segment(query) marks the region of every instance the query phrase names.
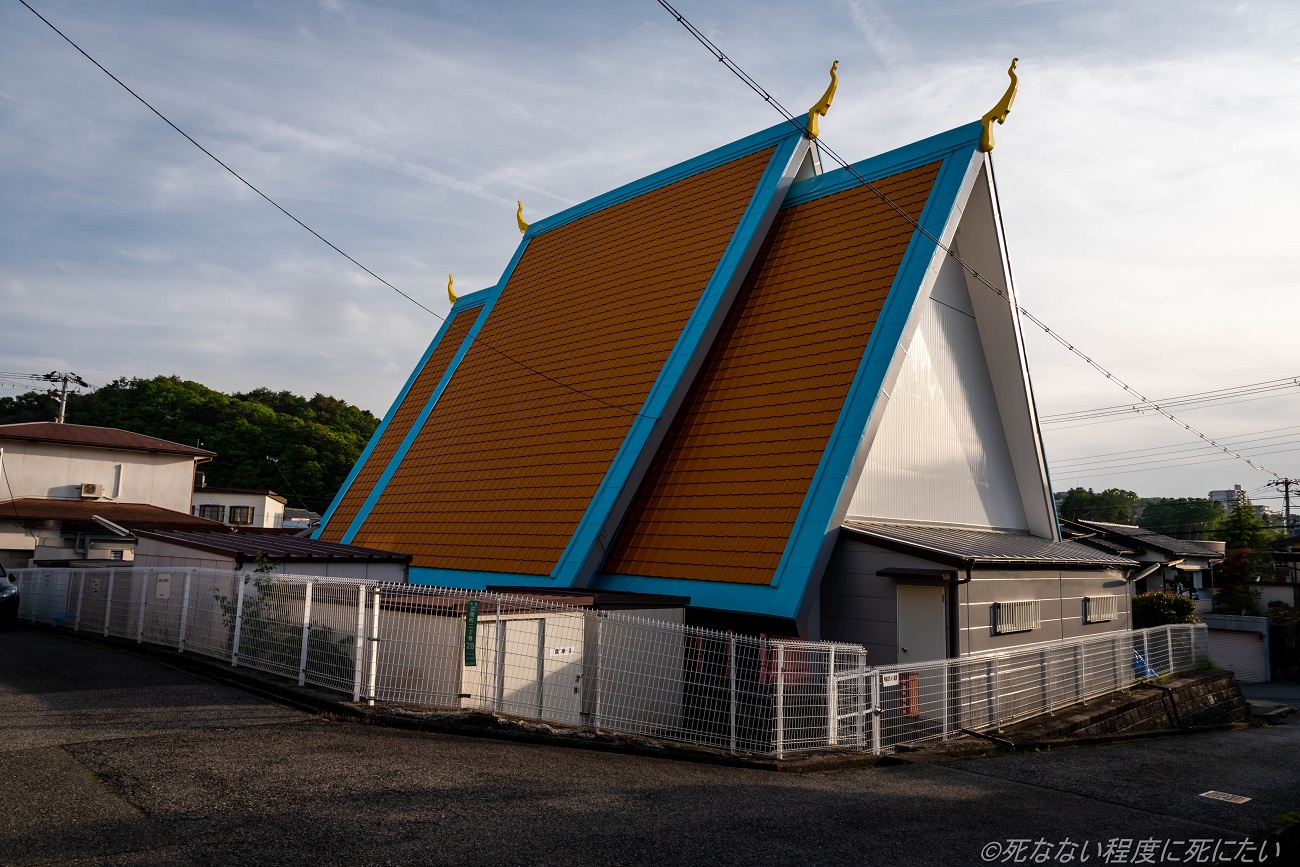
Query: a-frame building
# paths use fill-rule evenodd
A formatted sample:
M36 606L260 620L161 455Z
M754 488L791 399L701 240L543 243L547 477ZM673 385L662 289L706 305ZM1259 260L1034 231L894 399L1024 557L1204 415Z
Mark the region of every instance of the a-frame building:
M323 520L319 538L410 553L412 582L461 587L597 588L690 597L696 623L866 643L876 663L959 654L991 647L1128 628L1127 560L1060 540L1033 401L991 167L978 121L851 166L823 173L816 143L799 126L783 123L530 225L497 286L459 298Z

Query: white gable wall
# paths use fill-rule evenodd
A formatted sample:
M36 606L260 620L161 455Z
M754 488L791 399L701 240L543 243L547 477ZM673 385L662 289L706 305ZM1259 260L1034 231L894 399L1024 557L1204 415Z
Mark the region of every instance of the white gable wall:
M1018 321L988 167L982 160L967 198L953 218L960 221L950 243L964 261L1002 290L1001 296L970 276L957 262L937 251L939 261L912 314L911 332L900 347L895 381L887 382L877 411L881 419L868 427L863 468L848 503L847 516L924 523L950 524L1028 531L1043 538L1058 538Z
M914 335L849 508L849 515L1025 530L1027 523L976 321L959 264L948 258L941 268Z

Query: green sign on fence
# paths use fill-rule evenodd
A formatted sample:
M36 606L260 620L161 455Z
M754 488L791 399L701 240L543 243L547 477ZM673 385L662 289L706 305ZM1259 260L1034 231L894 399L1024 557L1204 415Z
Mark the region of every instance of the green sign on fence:
M464 638L464 661L466 666L476 666L476 653L478 617L480 605L480 601L469 601L466 606Z

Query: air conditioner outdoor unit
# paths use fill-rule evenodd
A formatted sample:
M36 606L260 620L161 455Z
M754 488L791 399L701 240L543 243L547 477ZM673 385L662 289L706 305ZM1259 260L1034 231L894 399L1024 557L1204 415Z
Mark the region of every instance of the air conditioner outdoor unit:
M82 499L98 499L103 496L104 486L100 483L83 483L80 487L80 495Z

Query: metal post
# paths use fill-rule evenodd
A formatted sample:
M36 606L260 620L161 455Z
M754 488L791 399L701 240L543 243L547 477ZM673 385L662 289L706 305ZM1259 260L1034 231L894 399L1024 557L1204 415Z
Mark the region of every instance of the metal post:
M352 702L360 702L365 656L365 623L366 589L365 585L358 585L358 604L355 634L354 665L354 678Z
M593 721L595 728L599 731L602 725L603 717L601 666L603 659L603 618L599 612L595 613L597 633L594 695L594 717Z
M114 580L115 574L115 570L108 570L108 581L106 591L105 610L102 635L106 637L109 635Z
M828 651L829 656L828 665L827 691L828 729L828 745L838 746L838 689L834 674L836 649L833 645Z
M242 611L244 603L246 582L246 576L236 573L235 578L237 586L237 605L231 655L231 667L237 667L242 627Z
M729 653L728 663L730 688L729 693L729 725L730 735L729 742L731 755L737 752L737 698L736 675L736 641L735 634L728 635Z
M1001 731L1001 701L999 667L999 662L998 657L994 656L991 661L991 666L992 670L990 679L993 699L992 707L993 717L993 729Z
M881 675L877 669L872 671L871 688L872 745L872 752L876 755L880 755L882 746L881 719L883 715L880 706L880 685Z
M865 733L867 705L866 670L866 661L865 656L860 656L858 666L857 684L858 706L858 721L856 739L856 746L861 748L865 746L866 737Z
M1046 704L1046 708L1050 715L1053 711L1052 689L1051 668L1051 648L1045 647L1043 651L1044 689Z
M1168 659L1169 667L1167 673L1171 674L1175 671L1172 632L1172 626L1167 625L1164 627L1165 631L1168 654Z
M942 683L942 727L941 740L949 740L950 728L950 703L949 694L951 673L949 660L944 660L941 671Z
M182 607L179 630L178 645L178 652L184 652L187 633L187 627L192 576L192 570L187 570L185 574L185 580L182 597Z
M1082 642L1076 645L1076 701L1083 699L1086 676L1086 655L1084 651Z
M85 590L85 572L81 571L76 575L79 579L75 603L73 627L74 631L79 631L80 620Z
M784 645L777 645L777 652L776 712L776 739L775 744L777 757L782 759L784 750Z
M137 620L137 643L143 643L146 597L148 586L148 573L142 573L140 577L140 593Z
M497 602L497 617L494 626L494 644L493 675L494 679L492 708L494 714L499 713L502 699L504 676L505 635L504 623L501 618L500 607L500 600Z
M1142 630L1143 652L1143 660L1146 667L1150 668L1149 639L1149 630ZM1145 678L1145 668L1142 674Z
M305 587L304 608L303 612L298 681L298 686L303 686L305 682L310 632L310 622L313 586L313 582L308 581Z
M377 692L377 678L379 645L380 607L381 601L380 592L377 588L373 591L369 665L369 674L367 691L368 705L374 706Z

